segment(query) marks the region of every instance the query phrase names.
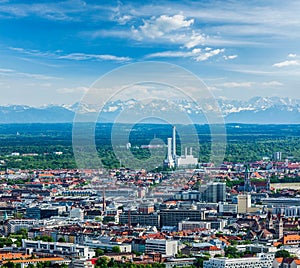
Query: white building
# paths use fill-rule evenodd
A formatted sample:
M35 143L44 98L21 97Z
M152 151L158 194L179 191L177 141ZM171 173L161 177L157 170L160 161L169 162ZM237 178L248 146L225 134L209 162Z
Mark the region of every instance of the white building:
M106 243L104 240L104 242L97 240L86 240L84 243L84 245L89 247L92 248L99 248L104 250L104 249L108 251L112 251L114 247L118 246L120 250L120 252L125 253L131 252L132 251L132 247L131 244L120 243L116 242L111 242L107 241Z
M84 220L84 211L82 209L78 208L74 208L70 210L70 218L74 218L78 219L82 221Z
M205 268L258 268L272 268L273 266L274 254L270 253L258 253L256 257L244 258L231 258L233 259L225 258L212 258L207 261L204 261L203 266Z
M94 268L94 266L90 260L80 259L76 259L72 261L73 268Z
M39 224L37 220L29 219L15 219L13 220L9 220L8 224L7 225L7 229L6 233L7 235L11 233L15 233L22 229L27 229L27 230Z
M145 251L146 253L153 252L158 252L164 255L171 256L173 256L178 253L178 242L174 240L156 239L147 239L146 242L145 247Z
M236 213L238 212L237 205L235 204L231 204L224 202L220 202L218 206L218 209L219 213Z
M22 247L28 249L33 249L38 252L41 251L44 253L48 253L52 254L61 255L59 256L65 255L82 258L89 259L94 257L95 256L95 252L87 246L84 246L72 243L49 242L44 242L39 240L37 241L32 240L22 239Z
M211 222L199 221L182 221L178 223L178 230L180 231L184 230L188 230L201 229L211 229Z
M187 150L187 148L185 148L185 154L179 157L176 157L175 159L175 163L177 167L183 167L196 166L198 163L198 159L193 156L192 152L192 148L190 148L190 152L188 155Z

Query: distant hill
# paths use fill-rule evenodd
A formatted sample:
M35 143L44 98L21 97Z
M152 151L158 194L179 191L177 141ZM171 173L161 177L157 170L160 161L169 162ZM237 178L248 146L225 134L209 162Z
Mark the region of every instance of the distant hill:
M300 100L286 98L272 97L268 98L256 97L246 101L230 100L217 100L224 119L226 123L268 124L300 124ZM17 105L0 106L0 123L59 123L72 122L76 113L80 121L94 121L98 115L97 108L90 105L82 105L77 103L71 106L63 105L52 105L41 107L36 107ZM144 105L133 99L123 101L115 101L106 104L101 113L99 121L104 123L109 122L115 122L116 118L124 111L129 111L132 116L137 115L141 110L146 111L153 111L154 117L159 114L162 118L175 114L174 123L176 123L176 112L184 113L190 117L194 123L206 123L205 114L209 112L212 107L208 100L198 104L184 100L175 102L164 100ZM154 118L152 122L157 122ZM128 121L130 122L130 115Z

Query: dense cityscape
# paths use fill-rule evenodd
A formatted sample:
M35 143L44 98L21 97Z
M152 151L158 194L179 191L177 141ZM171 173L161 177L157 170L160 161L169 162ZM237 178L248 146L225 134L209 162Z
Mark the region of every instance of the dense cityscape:
M199 163L191 148L184 148L182 156L177 155L177 143L176 128L174 125L167 141L167 153L159 171L135 170L124 167L113 169L26 169L9 168L2 159L1 184L1 250L3 267L49 267L120 267L190 267L253 267L258 264L262 267L279 267L284 264L298 265L300 235L298 218L300 214L300 181L299 177L300 163L292 160L292 156L284 159L282 152L275 152L269 157L264 157L260 160L246 163L224 162L219 166L209 163ZM19 151L5 157L20 157ZM56 157L61 157L63 152L52 152ZM127 151L132 146L127 143Z
M0 267L9 268L300 268L300 1L190 0L112 0L108 1L76 0L0 0Z

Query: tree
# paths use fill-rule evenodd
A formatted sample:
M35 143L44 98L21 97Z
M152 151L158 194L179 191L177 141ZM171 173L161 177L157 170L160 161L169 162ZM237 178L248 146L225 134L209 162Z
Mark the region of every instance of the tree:
M23 239L27 239L28 237L28 230L24 228L22 228L15 233L21 235Z
M282 257L285 258L289 258L290 257L290 253L286 250L280 250L276 252L275 257L278 258Z
M14 263L9 261L10 262L8 262L4 265L1 267L10 268L14 268L15 267Z
M66 241L64 237L60 237L58 240L58 242L60 242L65 243Z
M238 251L236 247L228 246L230 247L225 248L225 256L229 258L238 258L240 257L240 253Z
M98 248L95 250L95 253L96 257L102 256L104 253L104 251L102 249Z
M108 265L109 259L106 257L100 257L96 262L96 267L99 267L104 268L108 267Z
M121 251L120 247L118 246L113 246L112 248L112 252L116 253L120 253Z
M113 267L115 263L114 259L112 257L108 263L108 267Z

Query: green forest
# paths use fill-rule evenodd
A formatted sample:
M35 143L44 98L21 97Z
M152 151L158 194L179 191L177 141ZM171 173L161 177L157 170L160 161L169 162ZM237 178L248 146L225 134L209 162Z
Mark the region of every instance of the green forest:
M72 139L72 124L0 124L0 168L41 169L50 169L73 168L77 167L73 152ZM283 158L288 158L300 161L300 125L240 125L230 124L226 126L226 134L220 132L221 140L226 140L226 152L224 161L237 162L247 162L260 160L264 157L272 157L273 153L277 151L282 152ZM153 139L159 139L166 144L167 138L172 136L172 125L141 124L130 128L126 125L113 126L112 124L99 124L94 126L88 125L83 125L83 129L89 129L94 128L95 136L95 142L98 156L104 166L108 168L116 168L122 165L115 155L112 144L124 148L128 141L124 137L128 135L131 146L131 153L138 159L148 159L151 155L150 150L140 146L150 144ZM177 134L177 151L180 156L181 152L181 140L193 140L197 139L198 144L184 144L184 146L190 146L194 147L194 156L198 157L200 162L207 162L210 158L211 144L212 138L210 134L210 129L208 125L196 125L197 137L190 137L193 133L190 126L179 126L181 135ZM118 138L118 144L112 141L111 134L113 128L117 128ZM217 142L216 147L225 145Z

